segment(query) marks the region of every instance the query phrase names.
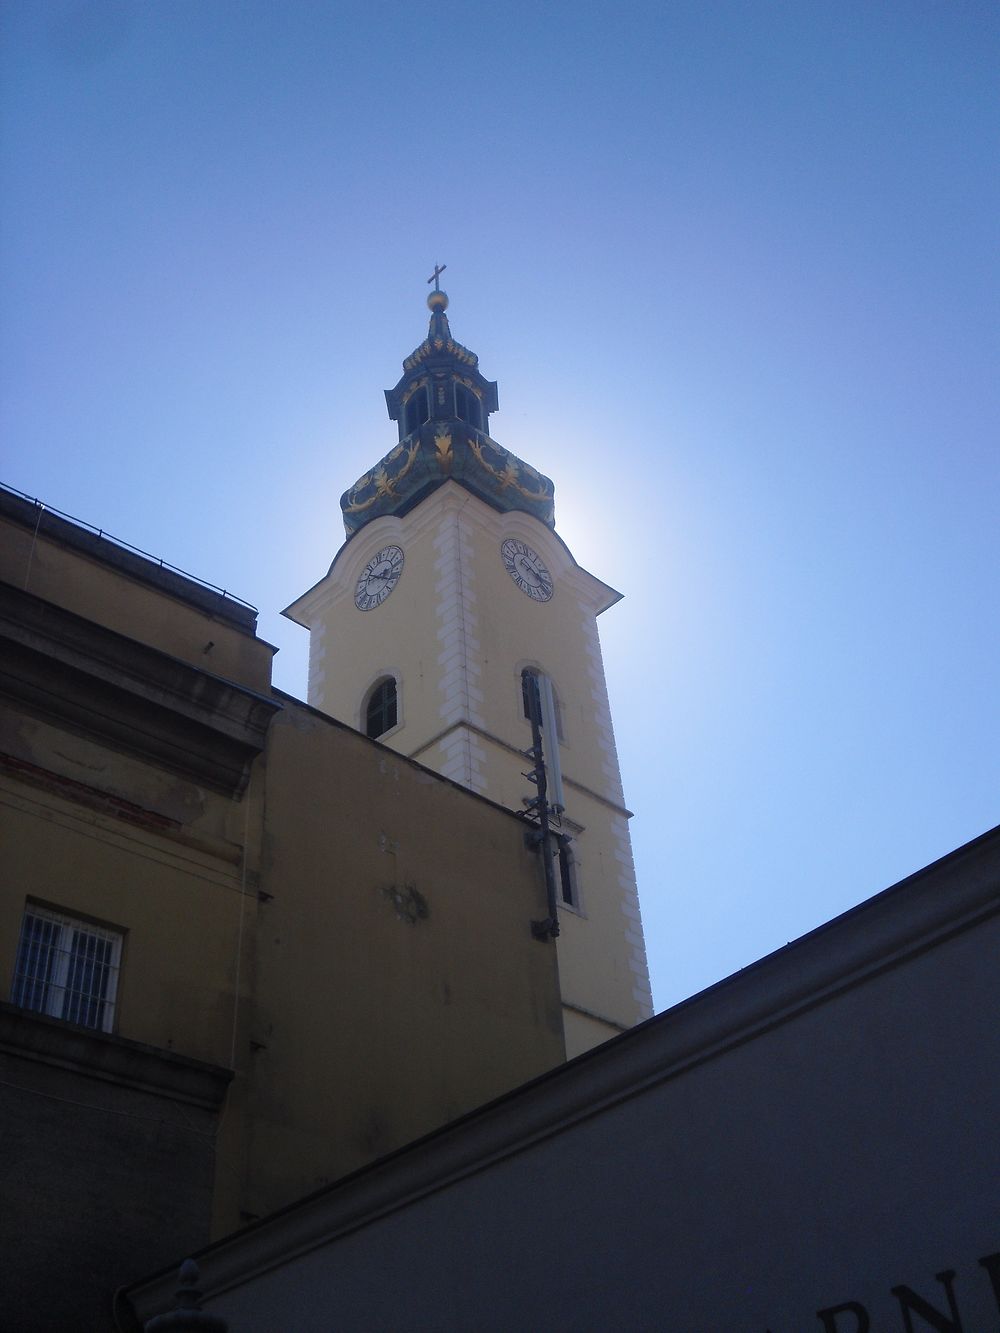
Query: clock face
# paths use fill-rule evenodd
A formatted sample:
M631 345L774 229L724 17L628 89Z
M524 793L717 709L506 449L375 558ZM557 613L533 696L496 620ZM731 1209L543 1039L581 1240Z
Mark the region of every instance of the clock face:
M538 554L529 546L518 539L508 538L502 543L501 552L504 565L513 580L524 593L536 601L543 602L552 598L554 586L552 576Z
M355 604L361 611L369 611L383 603L396 586L402 573L404 558L402 548L392 545L381 549L365 566L357 582L355 594Z

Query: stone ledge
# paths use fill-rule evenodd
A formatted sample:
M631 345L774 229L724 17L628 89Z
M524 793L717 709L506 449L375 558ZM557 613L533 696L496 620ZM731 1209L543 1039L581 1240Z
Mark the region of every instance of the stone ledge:
M27 1061L64 1069L86 1077L181 1101L214 1112L221 1106L234 1071L109 1033L96 1032L0 1002L0 1053Z
M33 533L57 542L200 610L230 623L252 637L257 623L257 610L249 604L163 563L144 553L126 547L113 538L87 528L31 500L4 489L0 491L0 515Z
M5 650L0 692L47 717L78 728L117 748L160 762L230 794L243 791L252 759L263 750L268 723L282 704L78 616L33 595L0 582L0 636Z

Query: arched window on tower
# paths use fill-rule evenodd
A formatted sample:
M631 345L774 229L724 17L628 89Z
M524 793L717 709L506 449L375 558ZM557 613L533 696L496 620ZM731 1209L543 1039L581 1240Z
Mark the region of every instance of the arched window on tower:
M569 837L560 837L558 841L558 849L557 860L561 898L563 903L579 910L580 903L576 864Z
M430 417L428 395L426 386L421 386L409 398L405 407L405 427L404 434L408 435L420 427Z
M376 738L397 726L398 710L398 696L396 679L389 675L376 682L369 693L364 708L364 733L370 738Z
M482 429L482 415L479 401L473 392L460 383L455 383L455 402L456 416L477 429Z
M530 720L529 683L530 678L538 677L541 673L537 668L527 667L521 671L521 687L523 716ZM561 703L556 688L550 677L555 712L557 736L560 741L565 741Z

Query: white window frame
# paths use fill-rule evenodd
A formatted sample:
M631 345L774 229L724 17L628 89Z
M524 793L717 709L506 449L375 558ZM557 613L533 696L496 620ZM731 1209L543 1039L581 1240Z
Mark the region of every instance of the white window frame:
M25 904L11 989L11 1002L21 1008L99 1031L113 1031L124 933L118 930L29 901ZM47 939L31 938L39 923L48 926Z

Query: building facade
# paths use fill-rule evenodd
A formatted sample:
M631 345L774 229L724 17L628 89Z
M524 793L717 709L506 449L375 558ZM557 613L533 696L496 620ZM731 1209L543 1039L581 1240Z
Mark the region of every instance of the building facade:
M110 1328L112 1291L168 1251L193 1249L397 1148L565 1059L556 949L531 929L547 908L538 858L515 815L271 687L272 647L257 637L254 609L12 492L0 491L0 1064L0 1238L6 1259L3 1326L23 1332Z
M379 1329L424 1333L442 1329L649 1330L691 1333L985 1333L1000 1326L1000 1217L998 1213L1000 1081L996 1016L1000 991L1000 829L996 829L768 957L406 1150L197 1255L206 1311L228 1320L230 1333ZM120 1328L128 1333L171 1304L179 1253L163 1271L123 1293Z
M524 775L534 762L530 695L538 689L553 691L550 723L540 733L550 797L543 853L549 860L567 1051L574 1055L650 1016L652 1006L628 825L596 621L621 595L579 566L555 530L553 482L491 439L488 418L498 407L497 385L482 377L476 355L453 339L444 292L434 289L428 336L405 361L401 378L385 399L400 438L387 455L344 494L341 503L347 536L325 576L284 613L310 630L309 703L511 810L522 811L538 791Z

